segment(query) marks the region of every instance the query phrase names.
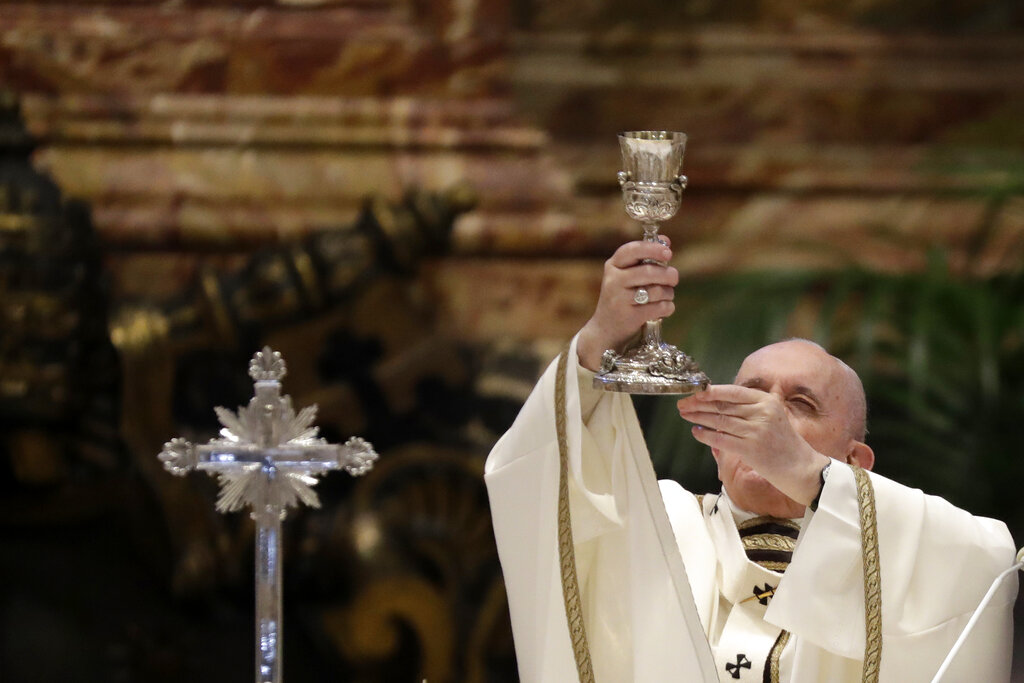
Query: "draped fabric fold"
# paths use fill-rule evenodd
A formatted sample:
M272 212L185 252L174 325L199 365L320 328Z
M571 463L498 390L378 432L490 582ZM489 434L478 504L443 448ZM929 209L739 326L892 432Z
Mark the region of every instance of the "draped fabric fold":
M563 588L558 541L559 455L555 382L565 382L565 458L569 465L565 489L570 505L579 592L594 678L597 683L681 680L712 683L719 680L676 539L628 395L611 395L602 400L590 422L594 429L582 425L573 342L566 370L549 369L517 420L530 420L530 428L510 430L494 449L485 472L492 506L520 510L523 514L496 514L494 524L508 593L522 681L581 681L563 595L551 605L551 591ZM601 463L583 462L584 441L591 456L597 455L594 443L603 443ZM702 569L701 584L713 585L713 564ZM701 525L699 508L691 504L694 523Z

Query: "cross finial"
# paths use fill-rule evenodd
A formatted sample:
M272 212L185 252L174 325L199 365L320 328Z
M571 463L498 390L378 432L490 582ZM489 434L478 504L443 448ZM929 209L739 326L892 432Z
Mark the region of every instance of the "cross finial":
M279 381L286 375L287 371L286 365L280 353L272 350L269 346L265 346L261 351L256 352L250 362L249 369L249 375L255 381Z

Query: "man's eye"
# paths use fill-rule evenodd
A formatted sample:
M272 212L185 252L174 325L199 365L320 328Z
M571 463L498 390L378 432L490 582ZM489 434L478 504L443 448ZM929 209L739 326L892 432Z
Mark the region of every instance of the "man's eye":
M810 400L800 397L790 397L789 403L804 411L816 411L816 407Z

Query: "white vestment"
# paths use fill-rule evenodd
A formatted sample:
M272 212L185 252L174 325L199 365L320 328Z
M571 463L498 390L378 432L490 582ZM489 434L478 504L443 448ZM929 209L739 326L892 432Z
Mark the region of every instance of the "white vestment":
M569 496L582 607L596 683L700 681L687 628L693 621L671 582L672 557L681 558L703 632L710 642L721 681L860 682L865 643L864 592L858 498L852 469L837 461L833 464L816 511L806 513L790 566L780 576L746 560L726 496L698 499L674 482L656 482L629 395L590 389L591 374L577 365L575 343L570 346L566 388ZM1004 523L971 515L937 498L871 473L877 509L882 601L881 683L929 682L995 577L1014 563L1014 546ZM559 463L554 398L556 367L553 362L530 396L515 423L490 452L485 471L495 535L506 584L520 676L523 683L578 681L560 580L557 519ZM1012 644L1012 609L1018 582L1006 579L942 680L996 683L1008 681ZM776 646L777 679L763 671L772 648ZM675 546L667 548L661 526L667 511ZM773 583L774 595L762 606L763 582Z

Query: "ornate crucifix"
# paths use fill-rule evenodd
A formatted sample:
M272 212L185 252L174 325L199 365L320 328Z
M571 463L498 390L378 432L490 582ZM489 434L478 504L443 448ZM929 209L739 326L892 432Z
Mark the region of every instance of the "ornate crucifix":
M369 472L378 456L370 444L355 436L342 445L330 444L317 436L318 428L312 425L318 408L314 405L295 413L288 395L281 396L281 379L287 372L281 354L266 347L250 361L249 372L255 383L254 396L246 407L239 407L237 414L218 406L215 411L223 427L219 437L203 445L194 445L184 439L176 438L166 443L159 457L168 471L181 477L194 468L218 476L221 488L216 508L221 513L233 512L249 504L257 531L255 570L256 580L256 683L281 683L282 622L281 523L288 507L304 504L319 508L319 498L313 489L318 477L333 469L344 469L355 477Z

